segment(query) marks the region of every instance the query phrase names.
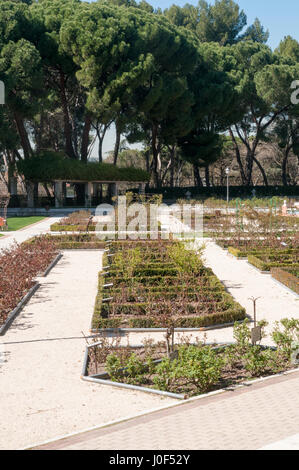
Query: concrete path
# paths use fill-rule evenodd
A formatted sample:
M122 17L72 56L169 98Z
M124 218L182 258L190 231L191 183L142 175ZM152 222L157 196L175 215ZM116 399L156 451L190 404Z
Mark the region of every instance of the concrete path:
M298 433L299 429L299 409L298 405L299 383L299 371L295 373L268 380L219 395L210 396L134 419L107 427L99 428L40 446L37 450L169 450L256 450L272 443L285 439ZM299 441L295 437L288 439L291 448L299 450Z
M97 288L98 271L101 267L101 252L89 251L66 251L62 259L46 278L41 279L42 285L6 334L0 341L0 449L18 449L66 434L136 414L147 409L152 410L166 403L173 403L173 399L166 399L138 392L124 392L111 387L95 385L80 380L85 348L85 342L81 333L88 335Z
M16 241L17 243L21 243L34 236L37 236L46 233L50 231L50 225L60 220L60 218L50 217L52 218L47 218L39 222L33 224L20 230L13 232L6 232L4 237L0 237L0 251L10 246Z

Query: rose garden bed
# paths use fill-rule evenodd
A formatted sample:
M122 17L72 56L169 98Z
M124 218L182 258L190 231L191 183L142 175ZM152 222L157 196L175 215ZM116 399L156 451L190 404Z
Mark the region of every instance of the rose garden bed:
M193 343L191 337L182 336L177 344L174 340L173 329L168 329L165 337L166 341L156 343L152 340L144 339L142 346L122 346L120 337L116 337L111 342L104 335L100 340L88 345L85 358L82 378L93 382L172 396L176 398L185 398L237 385L259 377L264 377L290 370L298 366L299 334L299 320L285 319L276 324L271 336L276 346L271 348L251 344L251 335L248 320L234 326L234 335L235 343L228 345L207 345L197 340ZM263 320L260 324L264 338L264 327L268 324Z
M11 248L2 251L0 257L0 271L1 275L0 286L0 322L1 334L3 334L25 303L37 288L36 277L46 275L58 260L60 256L56 247L52 240L47 237L36 237L32 243L24 243L20 245L16 244Z
M209 268L204 267L198 254L184 248L183 244L178 242L158 240L160 241L113 242L109 244L110 253L105 253L103 263L107 273L99 272L99 288L96 300L92 325L93 330L104 328L166 328L170 324L179 329L200 328L235 322L245 318L247 312L225 290L224 286Z

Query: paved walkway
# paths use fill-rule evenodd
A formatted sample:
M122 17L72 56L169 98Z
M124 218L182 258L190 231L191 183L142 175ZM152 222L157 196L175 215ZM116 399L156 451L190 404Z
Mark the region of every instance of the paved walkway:
M7 248L16 241L16 242L21 243L34 236L37 236L49 232L50 226L51 225L61 219L52 217L51 217L52 218L47 218L37 223L31 225L20 230L13 232L6 232L5 236L0 237L0 249Z
M53 442L36 448L38 450L161 450L256 450L299 433L299 409L298 405L299 389L299 372L291 374L268 380L219 395L207 397L107 427L100 428ZM295 436L290 441L293 449L299 449L299 439Z
M18 449L66 434L136 414L147 409L152 410L166 403L173 403L173 399L165 399L140 392L124 392L114 388L87 383L80 379L85 348L85 342L81 333L88 335L97 288L97 277L101 264L101 253L92 251L68 251L47 277L41 279L42 285L0 342L0 449Z
M262 274L245 260L239 260L228 253L213 242L207 241L204 254L205 264L213 269L214 272L223 283L227 289L240 304L245 307L248 314L253 318L253 305L250 297L260 298L257 302L257 320L265 319L269 322L268 333L272 331L275 322L283 318L299 318L299 296L289 290L275 281L270 274ZM232 340L232 327L227 329L208 333L209 340L215 337L218 341L225 341ZM265 343L270 344L270 338L266 338Z

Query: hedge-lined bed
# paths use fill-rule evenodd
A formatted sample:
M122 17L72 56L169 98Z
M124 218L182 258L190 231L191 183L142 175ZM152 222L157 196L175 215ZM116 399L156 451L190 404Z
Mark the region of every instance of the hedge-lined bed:
M170 324L176 328L198 328L211 326L243 320L246 316L246 311L225 290L224 286L209 268L204 267L199 256L195 253L184 248L181 242L160 241L139 241L111 242L110 247L110 257L106 252L103 262L103 266L109 266L105 275L99 272L99 283L92 324L92 329L111 328L167 328Z

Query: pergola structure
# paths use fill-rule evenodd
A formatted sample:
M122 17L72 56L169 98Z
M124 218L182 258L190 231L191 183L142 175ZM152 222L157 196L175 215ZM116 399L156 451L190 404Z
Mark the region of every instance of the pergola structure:
M62 154L49 151L31 158L24 160L18 162L18 169L23 175L27 183L27 204L29 208L34 208L34 185L37 183L54 183L55 187L55 207L59 208L63 206L64 193L63 188L64 183L84 184L85 188L85 207L91 207L93 189L100 184L108 184L112 186L112 192L113 196L118 196L119 185L124 183L138 185L140 193L144 193L146 184L149 180L149 174L145 171L134 167L126 168L104 163L88 162L83 162L79 160L73 160Z
M132 181L128 182L122 181L116 182L98 181L100 180L90 182L90 181L85 182L81 180L57 180L54 181L55 187L55 208L62 208L63 206L64 195L63 192L63 183L84 183L85 187L85 207L90 209L92 198L94 184L112 184L112 196L118 196L119 192L119 183L132 183ZM27 204L28 208L35 208L34 197L34 186L32 183L28 185L27 192ZM139 193L144 195L146 182L137 182L137 181L133 183L139 184Z
M108 181L98 181L100 180L89 182L91 181L84 181L68 180L66 181L58 180L54 182L55 184L55 207L60 209L63 205L63 183L80 183L80 184L84 183L85 187L85 207L87 208L91 207L92 196L94 185L101 184L112 184L112 196L118 196L119 192L119 183L130 183L123 181L115 182L111 183L111 181L107 182ZM139 185L139 193L144 195L145 191L145 182L134 182Z

